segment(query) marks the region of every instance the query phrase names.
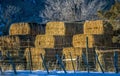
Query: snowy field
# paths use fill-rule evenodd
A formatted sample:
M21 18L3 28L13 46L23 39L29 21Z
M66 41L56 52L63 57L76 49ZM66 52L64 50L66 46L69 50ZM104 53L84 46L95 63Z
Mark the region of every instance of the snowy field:
M48 75L46 71L42 71L38 70L39 71L31 71L33 72L27 71L21 71L23 70L19 71L21 70L17 71L17 74L15 75L13 71L6 71L2 74L0 74L0 76L73 76L73 75L76 76L120 76L120 73L117 74L112 72L107 73L109 72L104 73L98 72L93 72L87 73L89 72L84 72L76 71L75 73L72 71L67 71L67 74L64 73L64 71L50 71L50 72Z

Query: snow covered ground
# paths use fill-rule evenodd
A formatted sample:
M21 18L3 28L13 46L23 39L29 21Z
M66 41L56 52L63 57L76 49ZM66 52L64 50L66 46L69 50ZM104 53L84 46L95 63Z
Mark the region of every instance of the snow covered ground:
M84 72L76 71L74 74L74 71L67 71L67 74L64 73L64 71L50 71L50 72L48 75L46 71L41 71L39 70L30 72L30 71L19 70L19 72L18 70L16 75L15 75L13 71L6 71L2 74L0 74L0 76L73 76L73 75L76 76L120 76L120 73L117 74L112 72L107 73L109 72L104 73L98 72L93 72L87 73L89 72Z

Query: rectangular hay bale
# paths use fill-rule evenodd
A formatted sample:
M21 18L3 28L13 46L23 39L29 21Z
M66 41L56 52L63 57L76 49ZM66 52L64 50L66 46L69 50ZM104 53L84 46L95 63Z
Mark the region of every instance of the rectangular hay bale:
M97 20L95 21L86 21L84 25L84 34L113 34L113 30L112 26L109 22L101 20Z
M42 64L42 60L40 56L41 53L44 57L45 53L44 49L32 48L26 48L24 55L26 58L27 66L30 66L29 65L29 61L30 63L29 56L31 51L31 55L32 61L31 59L32 63L32 69L35 70L44 70L44 68ZM28 68L29 67L27 67L27 68Z

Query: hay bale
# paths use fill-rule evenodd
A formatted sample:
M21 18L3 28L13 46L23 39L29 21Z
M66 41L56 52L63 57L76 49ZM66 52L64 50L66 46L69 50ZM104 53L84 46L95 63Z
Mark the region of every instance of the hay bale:
M38 48L59 48L72 46L72 36L59 36L45 35L37 35L36 38L35 42L35 46Z
M32 61L32 68L33 70L39 70L40 69L40 70L43 70L44 68L42 64L42 60L40 56L40 54L45 55L45 52L44 49L38 49L38 48L26 48L24 55L26 57L27 67L29 65L30 60L29 60L29 52L31 52L31 58L33 59L31 61ZM27 68L28 68L28 67Z
M113 29L111 24L106 21L101 20L97 20L95 21L86 21L84 25L84 34L113 34L113 30L111 29Z
M11 55L12 60L15 65L16 70L25 70L26 68L25 69L26 64L24 58L23 58L16 56L12 57ZM13 70L12 65L10 62L9 58L6 56L1 56L0 65L3 71L8 70Z
M73 58L77 58L75 57L80 56L81 58L82 54L82 51L81 50L83 49L79 48L67 47L69 48L63 48L63 53L65 56L65 58L70 58L70 52L73 57Z
M24 49L11 49L13 50L6 49L8 50L4 49L0 49L1 56L7 56L8 52L9 52L11 57L23 57L24 51Z
M65 68L67 70L74 70L73 66L74 65L76 71L77 69L77 56L81 57L82 55L82 53L81 48L77 48L69 47L67 48L63 48L63 50L62 54L66 55L65 56L65 60L64 58L65 62L64 60ZM71 56L70 58L70 54L71 52L73 63L73 64L72 66Z
M120 59L120 49L111 49L107 50L109 49L105 50L107 49L101 50L102 49L97 49L96 52L98 56L98 58L101 64L104 71L109 72L114 72L115 71L114 66L114 52L117 51L118 53L118 68L120 65L120 61L119 63ZM97 62L96 65L96 69L97 71L101 71L101 70L99 66Z
M1 46L0 44L1 48L2 48L7 50L12 49L27 48L29 44L29 47L34 46L35 36L25 35L17 35L19 36L15 35L14 36L10 35L12 36L3 36L0 38Z
M112 44L112 40L111 35L91 35L81 34L77 34L79 35L74 35L73 38L73 42L72 42L74 47L77 47L86 48L86 37L88 37L88 47L91 48L95 47L96 46L111 46Z
M31 35L44 34L45 32L45 27L44 29L45 25L44 27L41 23L41 25L36 23L26 23L23 22L19 23L15 23L11 25L9 31L9 35Z
M73 60L73 61L75 69L76 70L80 70L84 71L83 70L85 71L86 66L85 68L86 64L85 61L83 59L83 54L86 55L86 49L85 48L81 48L67 47L69 48L64 48L62 54L66 55L65 56L65 57L64 61L65 59L64 63L67 71L68 70L74 70L73 67L72 62L70 56L70 52ZM88 51L89 58L88 56L89 60L88 58L89 62L89 66L91 67L95 67L94 63L95 59L95 57L94 48L89 48ZM78 61L79 63L80 64L77 63ZM79 56L79 61L78 59Z
M30 50L32 59L32 66L33 70L43 70L44 68L42 64L42 60L40 56L40 54L42 54L45 60L46 64L49 62L54 63L55 63L56 59L55 55L58 54L60 55L62 50L63 49L49 49L35 48L26 48L25 54L24 55L26 58L27 66L29 63L29 57L28 59L29 54L29 50ZM49 68L50 69L52 69L54 67L50 65Z
M79 22L48 22L46 25L46 35L68 35L81 34L83 33L83 23Z

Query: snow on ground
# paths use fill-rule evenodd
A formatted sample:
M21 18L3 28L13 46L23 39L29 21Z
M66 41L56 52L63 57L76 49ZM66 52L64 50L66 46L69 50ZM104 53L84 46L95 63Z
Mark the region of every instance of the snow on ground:
M64 71L50 71L50 72L48 75L46 71L40 71L40 70L29 72L31 71L26 71L20 70L16 72L18 73L15 75L13 71L6 71L1 75L0 73L0 76L74 76L72 75L77 76L120 76L120 73L117 74L113 72L108 72L104 73L98 72L93 72L87 73L89 72L84 72L80 71L82 72L78 71L77 70L74 74L74 71L67 71L67 74L64 73Z

